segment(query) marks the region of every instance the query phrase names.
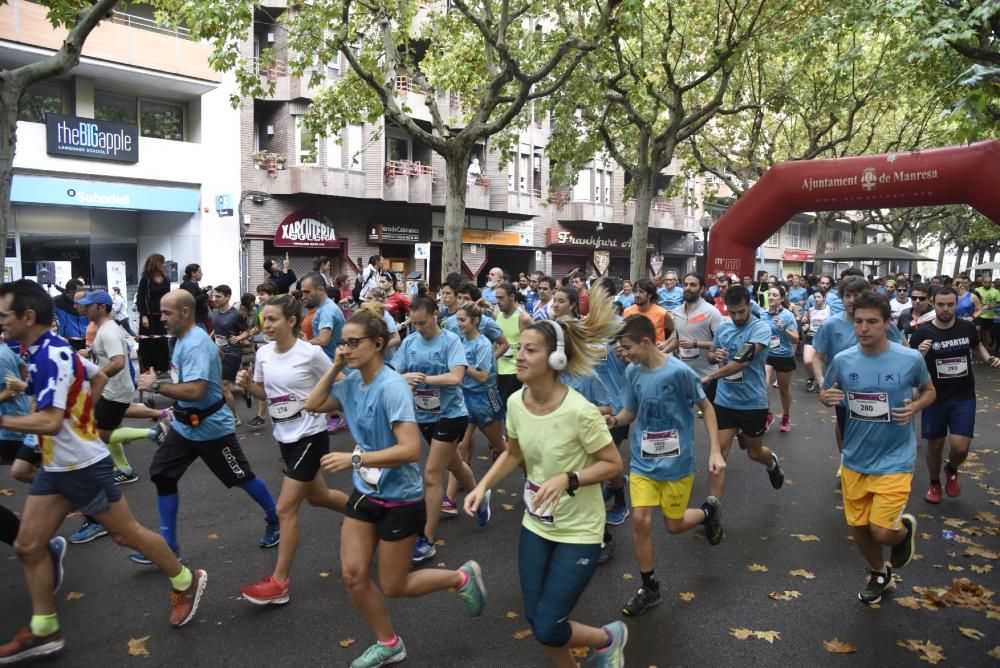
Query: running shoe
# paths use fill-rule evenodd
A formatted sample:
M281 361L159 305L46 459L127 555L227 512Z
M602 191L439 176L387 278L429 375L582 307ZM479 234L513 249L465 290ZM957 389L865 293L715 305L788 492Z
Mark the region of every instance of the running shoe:
M148 566L153 565L153 562L139 551L135 550L128 555L128 559L133 563L139 565ZM179 549L174 550L174 554L179 560L180 556L180 552Z
M239 427L242 426L242 423L239 417L235 415L234 414L235 422L235 427Z
M149 431L148 438L159 446L164 444L169 428L169 421L160 421L153 425Z
M401 638L397 636L397 642L394 647L390 647L381 643L376 643L370 647L359 657L351 662L351 668L376 668L401 662L406 658L406 650L403 642Z
M721 503L715 496L709 496L701 506L706 513L706 517L703 523L707 540L710 545L718 545L723 539L725 535L721 525L721 516L722 512Z
M192 571L192 582L188 589L181 592L171 591L171 601L172 611L170 617L170 622L173 626L178 627L185 625L194 617L207 584L207 572L201 569Z
M747 447L744 435L742 431L738 431L736 436L740 450L746 450Z
M615 551L615 545L613 539L606 542L602 542L598 562L598 566L602 566L609 562L614 555Z
M622 613L628 616L637 616L642 614L649 609L658 605L663 601L660 592L643 586L630 598L622 608Z
M115 469L113 473L115 484L120 485L133 483L139 481L139 476L132 467L125 469Z
M614 491L611 487L609 482L606 481L601 484L602 496L603 500L606 506L614 497Z
M271 548L277 546L280 541L280 524L276 521L267 521L266 524L265 531L260 540L258 545L262 548Z
M108 532L103 525L97 522L85 521L79 530L70 536L68 540L73 544L82 544L90 542L98 538L108 535Z
M806 392L812 393L816 388L815 378L811 377L806 380Z
M774 418L773 413L769 412L768 411L767 415L765 427L765 430L769 430L774 421Z
M961 485L959 480L958 471L953 471L946 467L945 474L946 472L946 479L944 487L945 491L949 497L958 497L961 493Z
M266 420L260 416L256 416L248 422L248 426L252 428L258 428L262 427L266 425Z
M455 503L446 495L443 499L441 506L441 513L446 516L453 517L457 516L458 511Z
M940 483L935 484L930 484L928 489L924 496L925 501L932 504L940 504L942 497L942 487Z
M425 536L419 536L415 545L411 561L416 564L429 560L436 556L436 547Z
M58 536L51 539L48 544L48 548L53 562L53 592L58 592L61 586L63 580L64 574L63 560L67 549L67 542L65 538Z
M777 389L778 387L778 382L776 378L772 383L771 386L772 388Z
M487 490L477 510L477 520L480 527L485 528L490 522L492 515L491 507L490 503L491 499L491 490Z
M626 505L615 505L607 515L606 519L606 523L612 526L620 526L627 520L630 515L630 511Z
M30 658L54 654L60 651L64 648L65 643L58 631L47 636L36 636L32 634L29 628L22 628L10 642L0 646L0 664L10 664L19 662Z
M915 517L908 513L904 513L901 517L901 523L906 530L905 538L891 548L890 557L890 562L891 566L898 569L907 565L912 559L915 552L915 543L917 522Z
M486 590L479 564L473 560L469 560L458 569L467 576L466 583L456 591L466 605L470 616L477 617L481 615L486 606L487 597Z
M263 577L254 585L240 587L240 591L243 597L250 602L257 605L284 604L289 601L290 579L283 584L276 580L273 576L268 575Z
M603 627L611 639L611 645L606 648L594 651L591 665L603 668L621 668L625 667L624 651L628 638L628 628L622 621L616 621Z
M790 420L789 416L782 416L781 422L780 424L779 431L783 433L787 433L791 431L791 427Z
M864 590L858 593L858 597L861 602L867 605L871 605L879 603L885 590L892 586L892 569L887 565L885 574L869 570L869 576L867 585Z
M771 469L767 470L768 476L771 484L774 489L779 489L782 487L784 480L784 474L778 461L777 455L772 452L772 462L775 466Z

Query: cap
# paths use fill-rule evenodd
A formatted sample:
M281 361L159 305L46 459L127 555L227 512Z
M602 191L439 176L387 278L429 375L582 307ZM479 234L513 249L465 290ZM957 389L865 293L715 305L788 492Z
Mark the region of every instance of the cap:
M109 294L103 290L95 290L89 292L81 299L77 303L81 305L99 304L112 305L113 301Z

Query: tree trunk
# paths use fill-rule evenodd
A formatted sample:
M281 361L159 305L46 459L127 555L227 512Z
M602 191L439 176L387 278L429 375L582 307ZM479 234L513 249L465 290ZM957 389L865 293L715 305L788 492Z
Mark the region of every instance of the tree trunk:
M979 249L978 256L978 260L977 264L981 264L985 262L985 255L986 251L985 247Z
M852 228L852 246L861 246L865 245L865 231L866 227L863 222L859 221L851 222ZM859 260L855 260L851 265L856 269L862 269L862 262Z
M648 268L647 250L649 219L654 192L655 178L653 171L647 168L642 170L634 176L636 180L636 208L633 226L630 253L631 275L633 281L648 277Z
M444 233L440 278L442 282L449 273L456 272L461 274L462 258L462 234L465 222L465 210L467 186L467 169L471 153L469 149L462 150L459 146L455 151L446 157L447 195L446 199Z
M4 77L0 89L0 237L5 245L12 220L11 205L11 197L13 164L16 146L16 130L19 102L24 89L18 77Z
M944 259L946 247L948 242L943 240L939 246L938 255L936 275L942 275L943 271Z
M961 271L962 265L962 260L964 253L965 248L964 244L958 243L956 250L956 258L954 268L953 276L958 276Z
M829 230L829 226L830 214L826 212L818 212L816 215L816 234L815 257L813 269L813 274L820 275L824 273L824 263L822 257L826 252L826 247Z

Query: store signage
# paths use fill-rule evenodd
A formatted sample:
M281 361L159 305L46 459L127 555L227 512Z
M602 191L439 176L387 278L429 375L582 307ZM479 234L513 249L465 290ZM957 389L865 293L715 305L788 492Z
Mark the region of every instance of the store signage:
M200 194L198 189L174 188L154 186L143 186L132 184L27 175L13 175L11 201L16 203L49 204L67 206L193 213L199 212Z
M521 245L521 236L518 232L500 231L494 231L463 228L462 241L465 244L475 244L513 246L517 246Z
M654 276L659 276L664 264L664 258L662 254L654 254L649 258L650 264L650 268L652 269Z
M381 243L396 242L421 242L426 235L421 227L417 225L401 224L377 224L369 227L368 240Z
M336 238L333 226L319 213L308 211L298 211L286 217L279 225L275 234L273 243L275 247L288 248L339 248L342 244Z
M593 259L593 263L598 272L599 276L604 276L609 268L611 259L609 250L598 250L594 252Z
M138 162L138 127L135 125L48 113L46 119L47 154L52 155L133 163Z
M582 234L577 234L562 228L553 227L548 229L548 243L549 247L604 248L615 250L627 250L631 248L632 242L631 237L626 235L612 235L607 233L586 235ZM655 250L655 245L647 240L647 250Z
M801 262L814 260L815 256L815 252L802 250L796 250L786 249L783 253L783 260L788 261L797 261Z

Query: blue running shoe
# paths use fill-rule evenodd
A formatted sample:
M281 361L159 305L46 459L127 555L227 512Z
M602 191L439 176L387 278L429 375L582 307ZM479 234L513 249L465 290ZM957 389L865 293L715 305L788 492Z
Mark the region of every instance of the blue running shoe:
M395 647L389 647L381 643L376 643L370 647L359 657L351 663L351 668L376 668L401 662L406 658L406 651L402 639L397 636L397 643Z
M593 659L591 665L603 668L621 668L625 667L624 651L628 638L628 628L622 621L616 621L602 627L611 637L611 645L601 650L596 650L592 652Z
M277 546L280 541L280 527L278 522L267 521L265 531L260 540L259 545L262 548L271 548Z
M492 515L490 503L491 499L491 490L487 490L477 510L477 517L478 523L481 528L485 528L490 522Z
M612 490L609 482L606 481L601 484L602 494L603 500L605 504L609 503L614 497L614 491Z
M470 560L458 569L467 576L466 584L457 590L458 595L465 603L471 617L477 617L481 615L486 605L486 589L483 580L480 566L476 561Z
M630 515L630 512L627 506L623 505L615 505L607 515L606 520L607 525L618 526L624 523Z
M415 545L411 561L415 564L419 564L436 556L436 547L425 536L419 536Z
M63 561L67 547L67 542L65 538L58 536L51 539L48 544L48 548L53 562L53 593L58 592L61 586L64 575Z
M140 552L137 550L132 552L128 555L128 559L134 564L146 566L153 565L153 562ZM179 560L180 554L179 548L173 551L175 555Z
M68 540L73 544L81 544L89 542L101 537L108 535L108 531L99 523L95 522L85 521L79 530L70 536Z

